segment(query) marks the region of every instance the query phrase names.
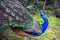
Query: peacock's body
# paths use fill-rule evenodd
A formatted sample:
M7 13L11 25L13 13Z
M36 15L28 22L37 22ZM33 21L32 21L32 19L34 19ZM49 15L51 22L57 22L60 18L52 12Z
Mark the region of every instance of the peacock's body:
M1 4L0 4L0 24L1 26L7 26L8 27L14 28L25 31L26 33L30 34L30 35L37 36L40 35L41 33L43 33L42 31L45 31L47 27L48 24L45 24L45 21L44 24L39 24L39 22L34 21L34 19L32 17L29 13L28 11L26 11L26 9L21 4L18 0L1 0ZM44 20L44 17L46 17L43 14L41 14ZM42 25L47 26L43 29L43 26ZM46 23L48 23L48 22L46 22ZM47 18L45 20L46 20ZM47 21L49 21L47 20ZM45 25L44 24L45 24ZM43 29L43 30L42 29Z

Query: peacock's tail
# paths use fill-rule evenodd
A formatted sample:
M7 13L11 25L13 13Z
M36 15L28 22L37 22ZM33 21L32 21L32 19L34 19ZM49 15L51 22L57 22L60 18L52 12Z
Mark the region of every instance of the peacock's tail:
M35 33L33 32L40 33L42 32L41 29L38 24L33 22L33 19L29 12L26 10L18 0L1 0L0 9L0 24L2 24L1 27L2 25L5 26L11 27L10 26L13 28L15 28L20 30L24 30L26 32L31 32Z
M26 27L32 25L32 21L33 21L31 16L30 15L28 11L26 11L26 10L19 1L15 0L2 0L0 6L0 16L1 14L0 19L0 24L7 25L5 24L12 25L12 27L18 27L16 28L21 27Z

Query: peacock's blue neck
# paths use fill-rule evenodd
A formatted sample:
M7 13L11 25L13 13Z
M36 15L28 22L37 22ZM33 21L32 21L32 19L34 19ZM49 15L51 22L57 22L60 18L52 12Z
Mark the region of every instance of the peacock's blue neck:
M46 16L41 16L41 18L45 21L43 22L45 23L41 24L42 28L42 32L43 34L46 29L48 25L48 18L47 20Z
M38 23L38 27L39 25L41 29L42 27L42 33L31 32L27 32L26 30L26 34L27 33L34 36L38 36L45 32L46 29L48 25L48 20L44 14L44 11L41 11L40 16L44 21L43 25L42 23L41 25L40 23L36 21Z

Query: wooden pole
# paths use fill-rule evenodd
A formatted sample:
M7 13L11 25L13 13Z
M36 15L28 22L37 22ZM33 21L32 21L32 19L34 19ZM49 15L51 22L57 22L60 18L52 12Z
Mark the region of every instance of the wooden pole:
M45 9L46 3L47 0L45 0L43 7L43 11Z

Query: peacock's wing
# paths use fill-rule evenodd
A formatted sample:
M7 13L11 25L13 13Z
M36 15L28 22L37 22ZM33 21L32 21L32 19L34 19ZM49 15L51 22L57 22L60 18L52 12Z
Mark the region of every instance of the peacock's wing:
M19 1L15 0L1 0L0 9L0 25L7 26L9 26L19 29L23 28L21 29L28 27L32 25L33 21L32 17L31 16L27 10L26 12L26 10Z

